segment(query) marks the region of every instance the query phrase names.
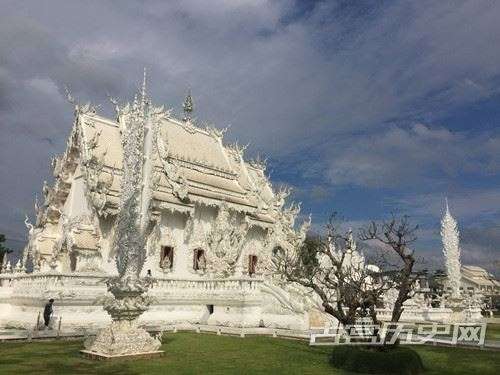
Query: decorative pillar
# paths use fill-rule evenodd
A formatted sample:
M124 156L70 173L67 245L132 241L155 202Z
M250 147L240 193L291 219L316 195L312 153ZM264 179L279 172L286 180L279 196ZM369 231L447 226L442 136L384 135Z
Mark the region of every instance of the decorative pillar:
M113 320L109 326L98 332L97 337L85 341L85 349L81 352L92 358L102 358L132 356L148 356L163 355L159 350L161 343L158 337L153 337L137 324L139 316L148 309L152 299L146 294L152 280L139 277L146 258L146 238L151 230L152 224L150 219L152 190L152 142L155 132L155 123L151 118L151 108L146 93L146 73L144 79L140 100L135 99L132 106L128 105L119 111L123 152L123 174L121 182L121 193L120 210L117 217L114 244L117 250L116 261L119 276L107 281L108 291L114 296L105 302L104 307Z

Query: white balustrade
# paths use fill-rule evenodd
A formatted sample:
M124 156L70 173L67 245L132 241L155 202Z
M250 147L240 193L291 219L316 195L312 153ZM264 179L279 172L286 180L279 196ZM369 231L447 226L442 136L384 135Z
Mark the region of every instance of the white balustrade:
M100 274L66 273L46 272L48 273L18 273L0 274L0 286L7 287L18 290L30 290L31 293L43 290L88 288L89 287L105 289L105 280L110 276ZM260 293L260 288L263 282L261 279L249 278L213 279L181 279L159 278L157 279L152 279L153 283L151 289L151 293L156 295L175 291L180 297L184 294L203 293L214 293L253 294Z

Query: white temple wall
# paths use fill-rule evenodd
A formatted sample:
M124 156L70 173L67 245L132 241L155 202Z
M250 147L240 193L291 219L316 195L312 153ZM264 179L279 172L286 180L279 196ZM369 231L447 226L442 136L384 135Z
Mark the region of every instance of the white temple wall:
M72 182L69 194L66 200L63 208L63 212L67 217L90 216L93 214L89 206L88 200L83 197L86 197L85 192L86 187L85 186L84 176L82 175L80 167L77 167L74 173Z
M199 238L191 238L186 241L185 236L186 224L188 213L174 212L165 209L161 214L159 229L160 233L158 242L154 244L149 241L147 259L143 269L144 276L149 269L154 277L194 278L198 279L206 277L202 273L193 271L193 258L194 250L206 246ZM63 222L85 215L91 217L92 213L88 205L87 199L79 199L85 188L81 176L77 167L75 179L63 209L63 218L56 225L46 224L44 232L59 241L63 235ZM104 274L116 274L115 254L112 250L113 239L114 217L104 218L100 217L97 230L100 235L99 248L101 259L100 269ZM248 256L252 254L262 260L263 252L263 242L266 232L261 228L254 226L249 229L246 237L242 252L237 262L235 277L248 274ZM203 228L202 232L209 233L213 222L217 215L217 207L198 205L192 214L197 221L197 225ZM162 246L170 246L174 248L173 268L167 270L160 268L160 254ZM69 253L66 249L62 249L59 266L54 270L61 272L71 272ZM40 270L47 273L52 269L48 266Z
M266 313L262 313L261 317L263 325L268 328L290 329L297 330L307 330L310 328L309 319L309 314L305 312L303 313L290 313L286 314Z
M214 308L214 312L207 320L208 324L228 326L235 325L231 322L241 322L235 326L248 327L258 327L261 319L261 306L246 306L216 305Z
M199 248L208 251L199 240L198 238L190 238L186 241L185 236L186 222L189 216L185 213L166 211L162 211L160 222L160 237L157 244L151 239L148 241L147 258L143 270L143 275L146 275L149 269L153 277L159 277L188 278L201 279L205 277L202 273L198 273L193 270L193 255L195 250ZM237 277L248 274L248 255L257 255L260 259L263 255L263 242L266 232L262 229L255 226L250 228L246 236L245 243L241 254L237 261L236 271L233 277ZM196 210L192 214L205 233L209 233L212 224L217 214L217 209L212 207L204 206L196 206ZM166 246L173 247L174 251L173 264L171 269L164 270L160 266L160 258L161 248ZM106 248L110 245L106 243ZM153 232L150 236L154 236Z
M302 329L306 328L304 314L282 311L278 313L263 313L262 279L200 280L195 280L157 279L149 293L155 299L149 311L141 317L141 324L163 327L172 324L190 323L195 324L212 324L236 327L256 327L262 324L267 327ZM0 326L33 328L37 320L49 298L55 298L54 319L62 318L63 328L96 328L105 326L111 320L102 307L103 298L109 295L100 275L95 275L53 272L29 275L23 274L13 275L11 281L3 275L0 278Z
M190 304L185 304L151 305L150 307L138 320L143 324L152 325L160 327L173 324L183 324L187 323L192 324L197 324L202 322L202 318L207 310L206 306L195 303Z
M195 276L188 272L188 246L184 242L184 230L186 223L187 215L182 213L168 211L164 210L161 214L159 226L160 235L157 244L152 238L148 241L147 250L147 257L143 269L143 275L146 275L149 269L153 277L166 277L185 278ZM160 264L161 248L167 246L174 248L173 264L171 269L161 269ZM152 237L156 234L152 233L150 237Z
M253 226L248 230L245 241L242 251L238 260L238 265L236 269L237 276L248 275L248 268L249 256L253 255L257 256L259 267L259 262L263 262L265 254L264 253L264 244L266 233L261 227ZM272 254L266 254L270 256Z
M189 278L197 275L191 272L192 266L192 258L189 252L189 245L184 242L184 229L186 225L187 215L176 212L174 213L168 212L164 215L162 215L162 220L161 237L161 246L171 246L174 250L174 256L172 272L169 276L181 278ZM159 251L156 251L153 261L159 272L165 272L160 269L160 256Z

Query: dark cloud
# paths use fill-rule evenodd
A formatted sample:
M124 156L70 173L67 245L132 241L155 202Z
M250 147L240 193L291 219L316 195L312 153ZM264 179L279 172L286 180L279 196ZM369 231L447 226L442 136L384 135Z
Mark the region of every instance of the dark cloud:
M479 227L469 227L462 230L461 235L462 242L461 247L461 254L463 263L466 264L479 265L500 277L500 271L499 267L500 263L500 226L498 222L494 223L486 223Z

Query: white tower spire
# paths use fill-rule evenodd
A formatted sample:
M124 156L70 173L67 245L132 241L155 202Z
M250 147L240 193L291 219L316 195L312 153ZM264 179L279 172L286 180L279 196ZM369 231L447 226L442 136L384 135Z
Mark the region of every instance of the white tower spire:
M147 71L146 67L144 67L143 76L143 81L141 91L141 108L144 112L147 101Z
M184 113L184 116L183 121L190 122L191 120L191 116L194 110L194 106L190 88L189 87L187 95L182 105Z
M443 246L443 251L449 287L451 288L452 297L456 298L460 297L461 264L460 261L459 232L456 220L452 216L449 209L447 197L445 202L445 212L441 221L441 234Z

